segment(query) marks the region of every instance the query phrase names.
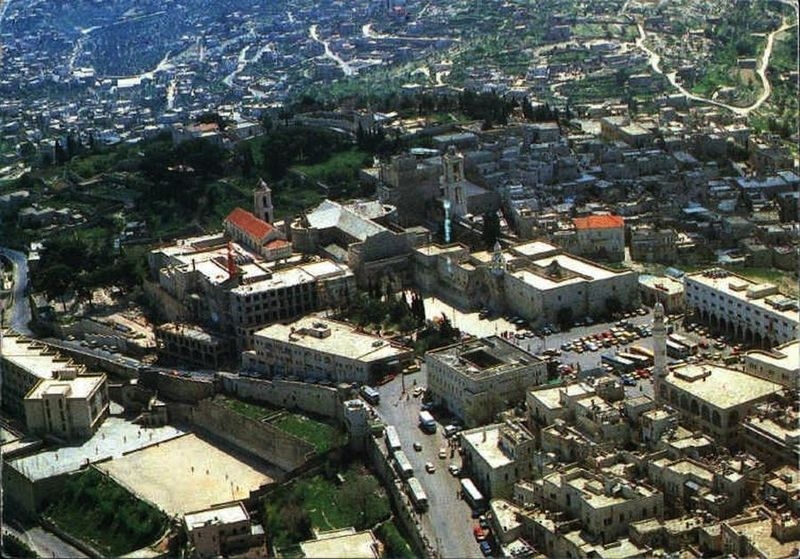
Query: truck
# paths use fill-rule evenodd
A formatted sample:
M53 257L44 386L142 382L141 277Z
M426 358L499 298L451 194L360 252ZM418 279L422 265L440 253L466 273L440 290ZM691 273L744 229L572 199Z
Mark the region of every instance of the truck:
M434 419L430 412L424 410L419 412L419 426L423 431L431 434L436 432L436 424Z

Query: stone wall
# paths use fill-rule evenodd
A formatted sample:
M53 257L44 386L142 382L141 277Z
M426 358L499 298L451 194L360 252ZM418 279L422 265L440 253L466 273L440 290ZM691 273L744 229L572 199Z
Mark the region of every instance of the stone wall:
M415 553L422 557L436 557L436 551L433 543L422 531L419 516L404 489L403 481L396 476L382 438L369 436L366 441L366 456L387 491L396 515L396 519L401 523L412 544Z
M342 408L341 402L347 399L349 393L340 395L339 389L331 387L302 382L279 379L271 380L242 376L232 373L219 373L223 393L242 399L265 403L272 406L290 409L295 408L318 415L341 419Z
M240 414L206 398L195 405L172 404L169 409L171 421L183 421L254 456L289 472L301 467L315 456L314 446L269 424L258 421Z
M209 380L184 377L177 374L168 373L152 369L142 369L139 374L141 386L157 391L159 399L164 399L187 403L196 403L215 394L215 387L213 382Z

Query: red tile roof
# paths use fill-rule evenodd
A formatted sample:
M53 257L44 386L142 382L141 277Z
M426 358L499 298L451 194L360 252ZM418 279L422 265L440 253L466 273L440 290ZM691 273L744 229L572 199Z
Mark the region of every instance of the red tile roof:
M624 221L621 216L611 215L589 215L591 216L575 218L573 220L576 229L597 229L620 228L624 227Z
M264 244L265 247L271 250L284 247L290 243L288 241L281 239L275 239Z
M273 226L257 217L251 213L241 208L236 208L226 217L225 221L230 223L239 230L243 231L255 239L262 240L266 238L273 230Z

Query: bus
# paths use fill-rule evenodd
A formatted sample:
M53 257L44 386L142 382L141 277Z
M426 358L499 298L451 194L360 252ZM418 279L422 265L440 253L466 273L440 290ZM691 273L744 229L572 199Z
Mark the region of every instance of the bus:
M618 355L605 354L601 356L601 362L609 365L618 371L625 372L631 372L637 368L634 362Z
M651 349L638 345L632 345L629 349L630 353L638 355L642 355L648 359L648 366L653 365L654 359L654 353Z
M419 425L422 430L426 432L431 434L436 432L436 424L434 419L430 412L424 410L419 412Z
M428 507L428 501L427 496L418 479L414 477L410 477L406 481L409 495L415 508L419 511L425 511Z
M668 340L686 347L690 355L697 354L699 349L699 345L684 336L679 335L673 333L668 335Z
M385 429L384 433L384 437L387 449L391 455L392 454L401 449L401 445L399 437L396 428L392 425L388 425Z
M464 498L474 511L484 511L486 508L486 503L483 496L474 484L470 478L462 478L460 481Z
M394 453L394 457L395 465L398 475L403 479L408 479L414 475L413 467L405 454L402 450L399 450Z
M361 386L360 392L361 396L369 403L373 405L379 404L380 400L380 395L378 391L374 388L367 385Z
M666 339L666 351L668 356L672 358L679 359L683 359L689 356L690 352L689 348L679 343L674 342L670 339Z
M631 352L618 352L617 355L620 358L626 359L634 363L637 368L644 368L652 364L652 361L646 357L646 356Z

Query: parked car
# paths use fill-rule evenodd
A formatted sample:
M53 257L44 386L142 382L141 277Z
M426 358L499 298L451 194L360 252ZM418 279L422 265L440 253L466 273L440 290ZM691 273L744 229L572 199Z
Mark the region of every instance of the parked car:
M482 542L486 539L486 535L484 530L481 526L477 525L476 524L473 528L473 534L477 542Z
M482 554L486 557L492 556L492 552L491 545L485 540L480 543L480 547Z
M450 464L448 467L449 472L455 477L459 476L461 472L461 468L457 465L455 464Z

